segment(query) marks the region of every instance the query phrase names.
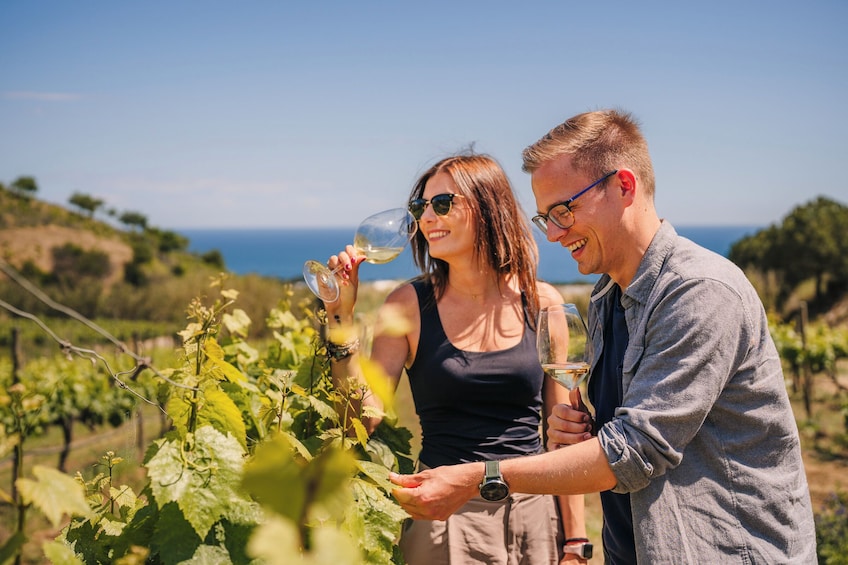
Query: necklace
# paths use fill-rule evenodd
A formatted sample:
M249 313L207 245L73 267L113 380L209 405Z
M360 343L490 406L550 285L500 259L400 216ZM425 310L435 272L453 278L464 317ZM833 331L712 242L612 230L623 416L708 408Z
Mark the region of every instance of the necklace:
M465 291L454 285L449 282L448 284L454 291L463 296L470 297L472 300L485 299L487 293L486 289L476 293L472 292ZM503 299L503 294L499 292L499 296Z

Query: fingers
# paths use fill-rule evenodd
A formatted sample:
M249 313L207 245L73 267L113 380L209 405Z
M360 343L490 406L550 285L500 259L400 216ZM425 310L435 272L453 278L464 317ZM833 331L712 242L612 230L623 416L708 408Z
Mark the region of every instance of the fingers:
M355 249L352 245L348 245L344 250L335 255L331 256L328 262L328 267L333 270L340 268L338 275L344 278L344 273L356 273L360 264L365 260L365 257L357 254Z
M358 267L365 260L364 256L357 255L354 247L350 245L343 251L330 257L327 263L328 268L333 272L339 287L339 296L334 302L325 302L325 306L329 306L328 313L346 312L353 309L355 303L358 286Z
M401 487L392 490L392 495L406 512L414 519L430 519L422 510L419 510L416 490L422 482L413 475L402 475L392 472L389 475L389 480L393 483Z
M399 486L407 488L413 488L419 486L422 482L420 478L416 475L402 475L397 473L391 472L389 474L389 480L393 483Z
M587 411L579 410L565 404L559 404L554 406L547 420L548 424L547 435L547 446L549 450L556 449L565 445L571 445L591 438L591 418Z

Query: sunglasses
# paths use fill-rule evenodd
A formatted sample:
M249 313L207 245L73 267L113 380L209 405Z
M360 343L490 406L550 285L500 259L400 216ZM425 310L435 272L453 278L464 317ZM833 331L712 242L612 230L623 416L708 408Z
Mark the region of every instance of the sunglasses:
M411 200L408 205L408 209L416 220L420 220L428 205L431 205L434 213L439 216L445 216L450 212L454 198L463 196L459 194L447 193L442 193L434 196L430 199L419 198Z

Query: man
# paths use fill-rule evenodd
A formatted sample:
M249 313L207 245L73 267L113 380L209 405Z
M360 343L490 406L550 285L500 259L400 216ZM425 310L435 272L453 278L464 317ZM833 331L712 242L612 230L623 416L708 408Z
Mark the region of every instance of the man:
M603 274L592 294L588 321L595 352L588 390L596 411L594 426L577 394L573 399L582 409L559 404L550 418L549 447L561 447L545 454L500 462L500 478L512 492L566 494L601 492L604 515L604 552L607 563L816 563L814 525L797 430L787 395L778 354L770 336L763 306L744 274L729 261L678 236L669 222L660 219L654 207L654 175L646 142L635 120L627 113L611 110L580 114L558 126L524 152L524 170L529 172L539 214L533 220L550 239L569 249L582 274ZM493 468L481 462L390 477L399 487L394 496L414 518L443 519L492 480Z

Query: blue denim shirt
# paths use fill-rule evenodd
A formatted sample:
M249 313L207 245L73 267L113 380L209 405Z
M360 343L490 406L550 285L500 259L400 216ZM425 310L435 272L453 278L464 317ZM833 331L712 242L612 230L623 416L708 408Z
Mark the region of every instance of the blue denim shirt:
M778 353L771 337L762 303L744 274L732 262L681 237L667 221L662 223L622 299L630 336L623 363L622 404L612 419L597 434L618 482L613 492L630 492L638 563L816 564L814 521L795 420L790 406ZM605 274L592 293L588 322L597 357L603 346L601 322L607 318L608 292L614 282Z

